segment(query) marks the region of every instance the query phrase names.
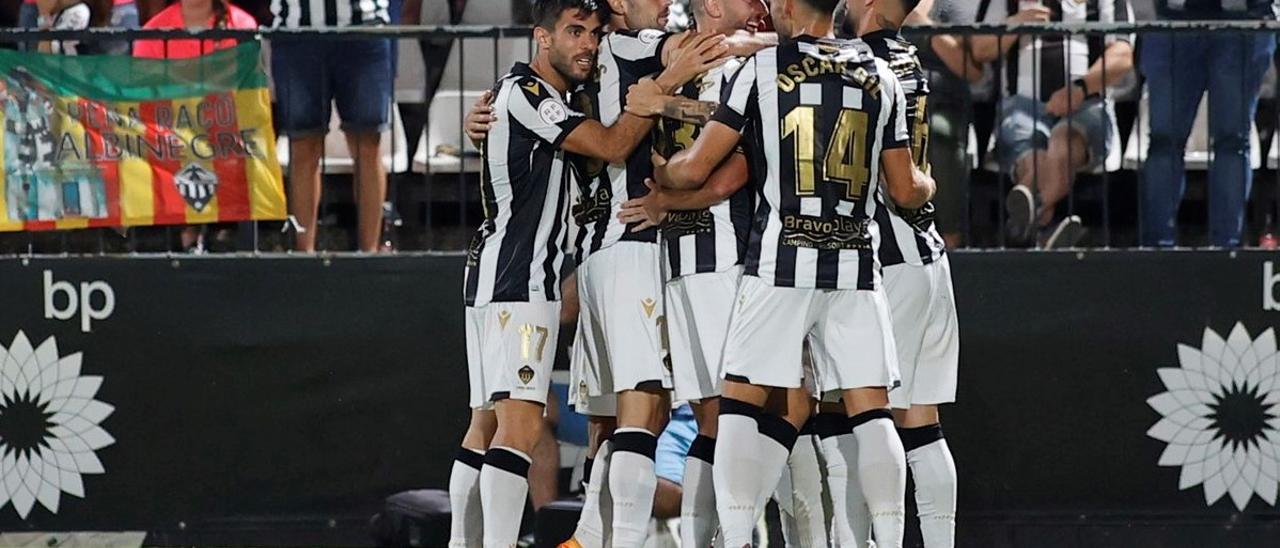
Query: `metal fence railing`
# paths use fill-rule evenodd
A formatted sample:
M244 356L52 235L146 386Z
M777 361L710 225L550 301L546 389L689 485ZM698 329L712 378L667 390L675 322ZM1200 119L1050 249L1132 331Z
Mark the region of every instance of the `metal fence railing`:
M940 186L952 191L939 225L953 243L974 249L1041 245L1063 219L1078 217L1085 229L1076 246L1095 248L1124 248L1144 245L1144 198L1152 185L1177 185L1182 173L1188 190L1177 214L1176 244L1195 247L1213 245L1212 223L1220 223L1224 185L1244 192L1242 245L1268 245L1276 228L1280 154L1274 67L1258 78L1257 92L1243 75L1236 104L1259 103L1243 141L1221 130L1224 123L1212 117L1228 110L1209 101L1197 108L1152 113L1169 89L1150 90L1156 80L1192 87L1208 78L1217 78L1231 67L1167 63L1170 78L1152 79L1143 71L1160 64L1141 59L1145 42L1192 40L1228 35L1273 42L1280 25L1273 21L1173 22L945 26L907 29L906 36L920 43L941 34L958 36L970 61L981 36L1022 38L982 67L982 78L957 75L964 88L931 98L930 108L961 114L953 118L933 116L931 147L956 151L965 168L933 172ZM303 40L396 40L398 53L389 128L381 133L377 157L387 173L387 193L380 225L379 247L400 250L462 250L483 215L478 193L480 157L463 133L463 120L473 101L516 61L526 61L534 52L530 27L380 27L376 28L176 31L93 29L82 31L0 30L0 43L28 44L46 41L264 40L266 57L273 43ZM1025 244L1009 232L1010 193L1022 171L1004 148L1024 150L998 138L1013 117L1028 117L1050 137L1059 120L1047 114L1041 97L1015 110L1004 91L1025 82L1064 81L1052 71L1070 70L1070 65L1046 63L1044 51L1058 48L1064 59L1098 60L1097 44L1107 45L1110 36L1132 44L1133 69L1121 72L1102 67L1108 84L1095 91L1104 120L1067 116L1066 126L1079 131L1077 124L1105 124L1106 147L1068 138L1065 153L1069 160L1087 151L1085 165L1073 171L1052 219ZM287 221L230 225L144 227L43 232L0 233L0 254L174 252L200 251L249 253L286 251L295 247L297 233ZM318 250L336 252L357 248L357 190L353 180L363 153L348 151L335 114L320 163L323 182L317 217ZM288 180L298 154L288 136L278 136L278 157ZM1148 167L1154 131L1164 166L1182 166L1177 173L1154 174ZM1041 171L1059 165L1047 154L1027 163L1037 186L1050 178ZM1170 123L1189 132L1187 144L1166 142ZM1247 169L1223 168L1223 161L1238 162L1243 151ZM1036 53L1030 61L1018 59L1020 48ZM1252 174L1252 188L1244 188L1244 173ZM1168 163L1170 145L1179 157Z

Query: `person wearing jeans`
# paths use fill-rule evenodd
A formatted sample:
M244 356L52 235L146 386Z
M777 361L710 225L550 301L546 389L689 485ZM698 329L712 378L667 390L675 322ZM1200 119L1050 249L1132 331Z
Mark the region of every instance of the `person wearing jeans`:
M321 188L321 160L332 107L336 107L351 155L355 161L354 185L357 210L357 248L363 252L375 252L379 249L386 184L386 176L379 147L382 132L389 127L392 92L392 60L389 40L378 38L355 40L278 40L272 43L271 64L279 109L279 126L290 138L289 193L290 211L300 227L295 246L296 251L312 252L316 250L317 217ZM272 4L275 27L298 28L336 22L333 26L344 27L385 25L389 23L388 0L338 0L332 3L283 0Z
M1260 84L1275 48L1275 36L1269 33L1243 33L1213 31L1196 34L1149 34L1142 39L1138 68L1148 81L1150 134L1149 153L1142 170L1142 187L1140 241L1143 246L1169 247L1177 244L1176 217L1185 187L1184 151L1202 94L1208 91L1208 120L1213 152L1208 184L1209 244L1220 247L1238 247L1241 243L1244 208L1251 187L1252 175L1249 153L1249 132L1257 107ZM1157 0L1157 10L1163 18L1206 20L1275 18L1272 0L1225 2L1218 0ZM1240 9L1232 12L1228 5Z

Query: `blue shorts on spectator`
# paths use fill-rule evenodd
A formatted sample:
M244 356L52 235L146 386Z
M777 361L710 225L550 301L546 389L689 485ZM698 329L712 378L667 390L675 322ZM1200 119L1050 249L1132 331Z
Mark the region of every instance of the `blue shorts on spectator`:
M1000 119L997 134L997 151L1003 173L1013 174L1017 161L1034 150L1046 150L1052 133L1058 126L1066 126L1080 133L1088 144L1089 152L1088 163L1079 171L1091 171L1100 167L1108 156L1115 127L1103 101L1096 99L1086 101L1073 113L1061 119L1046 112L1045 104L1028 97L1017 95L1004 98L1000 105Z
M336 104L343 132L382 132L388 127L392 80L389 42L384 39L350 41L343 40L321 41L279 41L272 43L272 68L279 108L281 133L292 136L327 133L332 105Z

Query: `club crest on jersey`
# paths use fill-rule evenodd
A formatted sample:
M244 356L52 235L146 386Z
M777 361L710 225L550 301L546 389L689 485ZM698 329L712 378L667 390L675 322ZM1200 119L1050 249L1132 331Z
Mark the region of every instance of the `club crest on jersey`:
M538 108L539 115L543 121L549 124L557 124L567 119L568 115L562 104L551 98L547 98L541 102Z
M183 199L197 212L202 212L215 196L218 180L216 174L197 163L190 163L174 176L174 183Z
M533 379L535 375L534 369L527 365L518 370L518 375L519 379L523 384L528 385Z
M500 329L505 329L506 326L511 316L510 312L506 310L502 310L498 312L498 320L500 325Z
M647 317L652 317L654 310L656 306L656 301L650 298L644 298L641 303L643 309Z

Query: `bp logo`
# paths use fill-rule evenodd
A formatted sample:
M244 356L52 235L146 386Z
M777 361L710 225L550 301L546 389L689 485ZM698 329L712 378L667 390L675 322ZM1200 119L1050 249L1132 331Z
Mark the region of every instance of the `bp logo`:
M26 518L37 501L52 513L57 513L61 494L65 493L83 498L85 494L82 474L101 474L106 471L94 451L113 444L116 440L99 426L114 410L113 406L94 399L103 381L102 376L81 376L82 353L60 356L55 337L50 337L34 348L23 332L19 331L8 348L0 345L0 510L10 502L20 518Z
M1280 378L1275 333L1270 328L1254 339L1238 322L1225 339L1211 329L1205 328L1200 348L1178 344L1179 367L1158 368L1158 374L1167 390L1148 399L1147 403L1163 417L1146 432L1149 436L1168 444L1158 460L1159 466L1181 467L1179 490L1203 485L1206 505L1211 505L1228 493L1237 510L1243 511L1254 494L1271 506L1275 506L1280 477Z

